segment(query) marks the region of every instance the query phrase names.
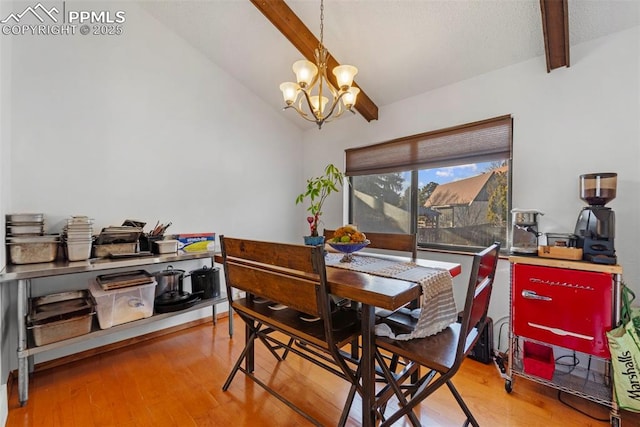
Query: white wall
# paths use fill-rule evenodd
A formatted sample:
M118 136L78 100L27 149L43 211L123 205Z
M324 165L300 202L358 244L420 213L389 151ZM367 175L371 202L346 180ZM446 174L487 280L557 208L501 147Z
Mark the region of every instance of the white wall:
M514 118L513 157L513 207L541 209L546 214L539 219L542 232L573 232L578 214L585 204L579 198L579 175L592 172L618 172L617 198L609 204L616 214L616 251L628 285L640 296L640 265L637 254L640 237L640 120L640 29L634 28L570 48L571 66L547 73L544 56L407 99L380 109L378 122L367 123L360 116L330 123L319 132L311 130L305 133L305 168L310 174L329 161L343 163L345 148L367 145L400 137L511 113ZM495 320L508 315L508 263L501 260L490 312ZM328 227L337 227L344 221L341 200L332 199L326 206L324 218ZM431 256L440 259L457 259L450 255L436 254ZM467 281L465 277L456 281L459 289Z
M11 115L2 113L2 140L2 152L11 154L8 182L3 179L2 188L12 195L2 212L44 212L48 232L58 232L69 215L87 215L95 219L96 228L121 224L127 217L151 223L173 221L168 233L205 232L295 242L301 237L290 225L305 215L302 207L295 207L295 198L303 181L301 132L244 87L132 2L74 3L73 8L93 10L123 10L127 13L122 36L11 36L12 52L2 52L1 63L10 69L2 75L3 88L12 87ZM87 275L76 275L62 279L34 281L34 296L64 288L87 287ZM16 369L15 330L7 331L11 357L9 369ZM207 310L172 321L153 325L155 329L209 314ZM111 336L72 348L77 350L114 341ZM36 362L63 355L64 351L38 355ZM153 328L147 327L134 330L139 334ZM203 265L193 262L186 270ZM14 324L14 313L7 314ZM15 285L11 297L15 300Z
M10 146L4 142L9 140L11 122L10 124L11 104L10 77L11 70L10 61L3 61L11 53L11 38L0 37L0 86L0 212L5 212L9 202L9 198ZM8 414L7 381L10 355L8 341L11 334L7 331L11 322L9 318L10 294L8 286L0 286L0 418L0 425L5 425ZM1 244L0 249L0 269L5 268L5 245ZM5 16L8 11L6 3L0 2L0 16ZM0 218L0 229L5 230L4 214Z

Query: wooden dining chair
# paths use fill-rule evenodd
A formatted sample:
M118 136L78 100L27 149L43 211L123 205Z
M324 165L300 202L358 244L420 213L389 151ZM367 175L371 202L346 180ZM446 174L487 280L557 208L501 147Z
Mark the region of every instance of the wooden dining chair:
M338 310L332 312L328 290L323 247L287 244L232 238L220 236L221 245L228 297L233 308L246 325L246 344L223 386L225 391L229 388L237 372L241 371L266 390L298 413L314 423L319 424L313 417L303 411L289 399L268 385L271 379L261 380L254 374L253 353L256 340L262 342L281 364L284 353L291 352L348 381L351 385L338 426L346 423L355 393L362 391L359 382L359 363L341 348L357 339L360 334L360 324L355 311ZM246 292L245 298L234 298L233 288ZM274 310L272 304L257 302L256 297L281 305ZM309 316L317 319L310 321ZM302 318L301 313L308 315ZM277 352L283 349L283 354Z
M417 234L397 233L383 233L363 231L367 238L371 243L366 247L369 249L380 249L397 251L411 254L412 259L416 259L417 255ZM333 237L335 230L329 229L324 229L323 234L326 241Z
M410 254L412 260L417 260L417 235L405 233L390 233L364 232L370 242L366 249L381 249L399 252L403 255ZM388 310L376 309L376 316L381 317L385 317L390 315L394 312ZM325 229L323 233L326 241L334 236L335 230L329 229ZM408 303L407 309L411 310L419 307L420 299Z
M445 383L466 416L465 426L469 424L478 427L478 423L452 382L453 377L476 343L485 325L501 243L494 243L489 247L474 255L461 323L453 323L444 330L431 336L403 341L382 337L376 337L376 359L388 384L378 394L379 413L384 419L380 426L389 426L406 415L414 426L422 425L413 411L416 406ZM400 372L395 372L384 352L403 358L407 363ZM384 417L384 410L390 398L395 395L400 408L388 417ZM408 371L419 372L415 366L425 366L428 370L424 375L407 375ZM395 333L407 332L398 329L398 325L394 322L390 324ZM410 378L410 383L404 383Z
M411 260L417 260L417 235L404 233L384 233L363 231L370 243L366 249L379 249L400 252L403 256L411 253ZM380 308L376 308L375 313L377 317L385 317L393 314L393 311ZM406 308L407 313L414 309L418 308L421 300L417 299L408 304ZM336 230L330 229L324 229L323 234L325 238L325 242L334 236ZM355 341L352 344L352 357L356 357L359 353L359 342ZM342 300L335 303L345 305L349 302ZM400 310L405 311L405 309Z

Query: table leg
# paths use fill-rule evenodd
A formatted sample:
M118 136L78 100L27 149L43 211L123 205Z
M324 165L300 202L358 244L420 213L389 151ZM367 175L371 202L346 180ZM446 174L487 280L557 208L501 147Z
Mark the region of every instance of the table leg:
M362 426L374 426L376 418L375 405L375 333L374 329L375 325L375 307L362 304L362 342L361 369L363 393L362 400Z

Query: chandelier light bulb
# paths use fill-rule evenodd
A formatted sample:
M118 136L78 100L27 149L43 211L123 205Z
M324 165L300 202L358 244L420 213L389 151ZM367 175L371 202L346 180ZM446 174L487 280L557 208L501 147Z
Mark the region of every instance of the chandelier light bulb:
M280 85L280 89L282 92L284 100L287 105L292 105L295 101L297 97L300 90L300 86L296 83L290 82L285 82Z
M356 102L357 95L359 94L360 90L359 88L355 87L350 87L343 96L342 100L344 104L347 109L351 109Z
M299 60L294 63L292 67L293 71L296 75L297 81L301 88L305 88L311 85L318 72L318 67L310 61L306 60Z
M347 90L353 84L353 80L358 71L358 70L355 66L347 65L341 65L333 68L333 73L337 80L338 87L342 90Z
M316 113L322 114L328 101L327 97L322 96L322 101L319 107L318 103L319 97L317 96L312 96L309 98L315 114Z

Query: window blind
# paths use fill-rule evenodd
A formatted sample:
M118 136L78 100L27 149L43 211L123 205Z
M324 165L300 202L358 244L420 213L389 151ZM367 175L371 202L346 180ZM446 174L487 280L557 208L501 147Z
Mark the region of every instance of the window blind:
M370 175L421 169L425 169L491 161L510 158L512 135L512 119L511 114L490 119L400 138L368 146L347 149L345 174L351 176Z

